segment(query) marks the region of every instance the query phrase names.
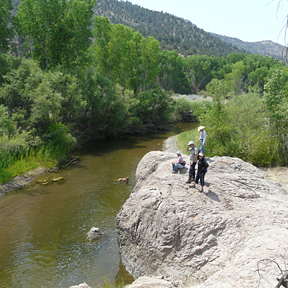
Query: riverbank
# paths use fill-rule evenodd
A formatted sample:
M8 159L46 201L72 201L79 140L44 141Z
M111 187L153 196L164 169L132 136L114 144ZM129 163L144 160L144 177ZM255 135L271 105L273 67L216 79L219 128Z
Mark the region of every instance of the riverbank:
M42 154L39 154L40 161L37 161L37 154L33 155L34 156L25 160L24 158L20 160L21 164L19 165L15 162L12 167L19 166L16 173L13 171L15 177L10 181L2 183L0 181L0 196L7 192L22 188L26 186L34 181L36 177L41 175L48 171L54 171L59 163L62 163L69 159L69 154L61 155L61 160L60 162L52 158L48 160L43 158L44 158ZM132 133L125 132L122 136L126 136L127 138L133 134L141 135L152 134L158 132L168 131L171 127L170 123L169 125L164 126L153 127L155 126L147 127L142 128L142 130L136 130ZM25 162L28 167L29 165L29 159L31 158L33 163L33 168L36 167L35 169L32 169L27 172L27 167L25 167ZM83 146L91 141L87 141L85 142L81 142L81 146ZM98 141L104 141L109 138L99 138ZM46 165L47 168L42 167L43 164ZM118 135L118 139L121 139L120 135ZM8 166L7 170L11 170ZM77 149L75 146L73 150ZM39 167L36 165L40 165Z
M43 174L48 171L47 169L42 167L39 167L35 169L28 172L21 176L16 176L12 181L2 184L0 184L0 196L3 195L3 194L13 190L22 188L31 183L34 182L35 177L39 176Z

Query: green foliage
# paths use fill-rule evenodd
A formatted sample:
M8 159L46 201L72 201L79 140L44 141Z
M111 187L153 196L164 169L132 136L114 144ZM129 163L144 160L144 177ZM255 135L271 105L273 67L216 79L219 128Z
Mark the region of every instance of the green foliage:
M165 92L169 91L173 91L180 94L188 94L192 92L185 70L185 63L183 58L179 56L177 50L170 51L166 50L167 51L160 51L159 56L159 71L158 80L160 85L165 91Z
M278 153L282 155L282 163L287 165L288 159L287 161L288 151L287 142L288 114L288 70L286 66L281 69L275 69L272 75L268 78L268 82L264 87L264 99L268 112L268 124L271 130L271 136L277 138L278 146Z
M135 32L133 29L120 24L116 25L111 25L107 18L96 16L94 20L94 28L93 32L96 39L91 49L92 53L94 54L98 64L97 67L98 72L104 75L111 80L118 83L126 89L133 89L135 94L148 90L154 85L158 74L158 62L159 42L152 37L144 38L139 32Z
M287 92L288 84L287 86L288 76L288 70L285 66L285 68L275 70L264 87L264 98L268 109L270 113L271 119L275 124L280 125L285 127L282 128L287 128L287 104L288 96Z
M27 37L26 42L33 57L40 61L42 69L49 69L61 64L67 67L72 67L72 65L78 65L84 59L83 54L87 50L91 43L91 18L93 14L93 9L96 4L96 0L88 0L82 1L78 0L64 1L66 0L54 1L42 0L44 1L24 0L18 5L17 22L17 26L18 34Z
M235 144L237 153L236 156L244 160L252 163L258 166L269 166L280 162L281 157L279 153L279 141L273 136L273 132L270 128L267 121L267 113L266 106L263 100L258 94L244 94L239 97L231 99L227 104L231 122L236 132L232 139Z
M214 79L226 79L227 85L231 86L229 91L235 95L239 95L241 91L248 92L248 89L254 86L259 86L262 92L264 85L266 82L267 76L272 67L282 67L284 66L277 61L269 57L263 57L259 55L248 55L237 53L233 53L225 58L212 56L211 57L200 55L191 55L188 59L184 59L184 70L190 85L191 90L195 93L205 89L206 85Z
M250 73L249 74L248 76L250 83L251 86L255 86L258 85L261 90L261 92L263 91L265 82L266 82L266 78L268 74L269 69L265 66L263 67L258 68Z
M175 100L174 111L174 119L177 121L182 121L182 115L186 113L184 112L188 112L192 111L195 116L199 119L202 115L204 115L209 108L212 104L212 102L205 100L200 100L194 101L190 100L185 97L182 97Z
M55 154L54 152L54 154L58 159L62 157L64 155L66 155L69 150L74 147L76 143L76 139L69 133L69 130L64 124L60 123L51 123L48 130L42 137L45 147L48 147L48 151L50 146L53 150L54 148L57 153Z
M193 103L194 102L190 100L185 97L182 97L175 100L175 112L176 114L180 114L187 111L192 111Z
M233 90L234 94L234 95L238 96L240 93L243 87L243 79L244 67L244 63L241 61L232 64L232 72L228 74L225 75L225 79L227 83L227 86L231 86L230 91L231 93Z
M160 125L165 123L171 121L171 114L173 110L172 105L173 101L172 98L159 88L155 88L148 91L139 93L136 98L139 102L135 106L131 108L132 110L132 114L135 114L141 121L145 125L157 124Z
M201 90L205 89L205 87L213 78L217 78L220 73L220 69L221 69L227 61L223 58L218 58L213 56L209 57L205 55L196 55L189 57L186 61L186 72L193 92L196 93Z
M9 44L12 39L14 34L14 30L12 25L13 23L13 17L11 17L11 11L13 10L12 1L10 0L1 0L0 3L0 52L7 52L9 49Z
M199 148L200 148L200 141L198 140L199 136L199 133L196 128L195 130L186 131L182 133L177 136L177 145L182 152L183 150L186 155L190 155L190 151L186 151L187 147L187 145L190 141L194 141L195 145ZM205 148L206 150L206 147Z
M200 115L201 125L204 125L207 133L207 141L205 147L205 151L208 156L225 156L238 157L257 166L269 166L283 162L280 146L281 148L281 143L273 131L269 126L267 119L267 112L265 103L259 95L250 93L251 94L242 94L241 97L235 97L231 99L226 103L218 96L218 102L214 101L211 107L208 106L204 114ZM187 132L177 138L181 148L188 144L187 140L194 140L199 138L199 132L195 130Z
M51 164L55 165L55 160L63 158L71 148L75 146L76 140L71 134L65 123L70 124L71 116L75 122L80 112L84 107L86 103L83 99L79 89L76 84L76 80L70 74L64 75L59 72L43 72L34 61L23 58L21 62L16 59L11 59L11 55L7 55L4 61L8 64L6 69L7 73L3 75L3 82L0 88L0 168L2 177L0 182L11 180L14 176L35 168L40 165L50 166Z
M23 58L20 65L17 69L13 69L3 77L4 81L0 90L0 103L7 107L9 115L18 119L18 127L28 128L30 129L35 128L40 134L48 128L51 122L61 122L68 123L71 118L77 118L81 110L85 107L86 103L82 98L82 95L76 83L76 79L70 75L64 75L59 72L43 72L34 61Z
M125 286L125 284L123 280L121 283L120 283L116 285L111 284L107 281L105 280L104 286L101 287L106 288L124 288Z
M115 83L110 80L106 77L90 69L82 80L79 83L81 89L85 98L87 105L86 105L81 118L81 126L86 127L88 132L95 138L107 136L107 135L116 133L117 129L125 125L125 120L127 116L127 111L130 101L130 94L119 85L116 92ZM129 104L126 107L125 104Z

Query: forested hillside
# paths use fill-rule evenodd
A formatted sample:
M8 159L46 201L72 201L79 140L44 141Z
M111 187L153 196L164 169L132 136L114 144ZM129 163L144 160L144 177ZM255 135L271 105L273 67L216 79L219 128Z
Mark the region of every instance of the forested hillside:
M272 57L281 61L284 61L286 52L286 50L284 46L269 40L252 42L243 41L239 39L233 37L229 37L216 34L212 34L224 41L231 44L236 46L241 49L244 49L254 54L259 54L263 56L268 56Z
M239 49L234 45L227 43L197 27L190 22L167 13L159 12L143 8L128 1L106 0L98 0L95 10L96 15L107 16L113 24L123 24L132 28L139 32L145 37L152 36L160 42L160 49L165 50L176 50L183 55L197 55L195 54L205 55L226 56L231 53L236 52L246 53L244 49Z

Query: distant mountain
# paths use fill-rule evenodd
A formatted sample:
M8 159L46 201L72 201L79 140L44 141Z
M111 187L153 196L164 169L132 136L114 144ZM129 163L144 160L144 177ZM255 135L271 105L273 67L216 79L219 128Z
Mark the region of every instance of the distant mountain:
M213 35L220 38L221 40L236 46L240 49L244 49L254 54L259 54L263 56L270 56L281 61L285 58L285 55L286 51L285 46L279 44L269 40L253 42L246 42L236 38L221 35L213 33L210 33Z
M166 13L154 11L135 5L128 1L106 0L98 0L95 9L95 14L102 16L107 16L112 24L123 24L132 28L139 32L145 37L152 36L160 42L160 49L172 50L177 49L178 53L186 56L196 54L222 56L226 56L231 53L235 52L244 53L248 53L243 49L239 49L234 45L225 42L211 34L199 28L188 20Z

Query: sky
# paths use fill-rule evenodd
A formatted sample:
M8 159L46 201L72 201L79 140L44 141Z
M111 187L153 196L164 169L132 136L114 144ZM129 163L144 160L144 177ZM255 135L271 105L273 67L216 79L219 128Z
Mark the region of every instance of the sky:
M288 0L128 0L130 2L151 10L161 11L166 12L185 19L189 20L198 27L206 31L240 39L244 41L254 42L255 41L269 40L284 45L288 44L288 29L285 38L285 29L283 29L287 21L288 7Z

